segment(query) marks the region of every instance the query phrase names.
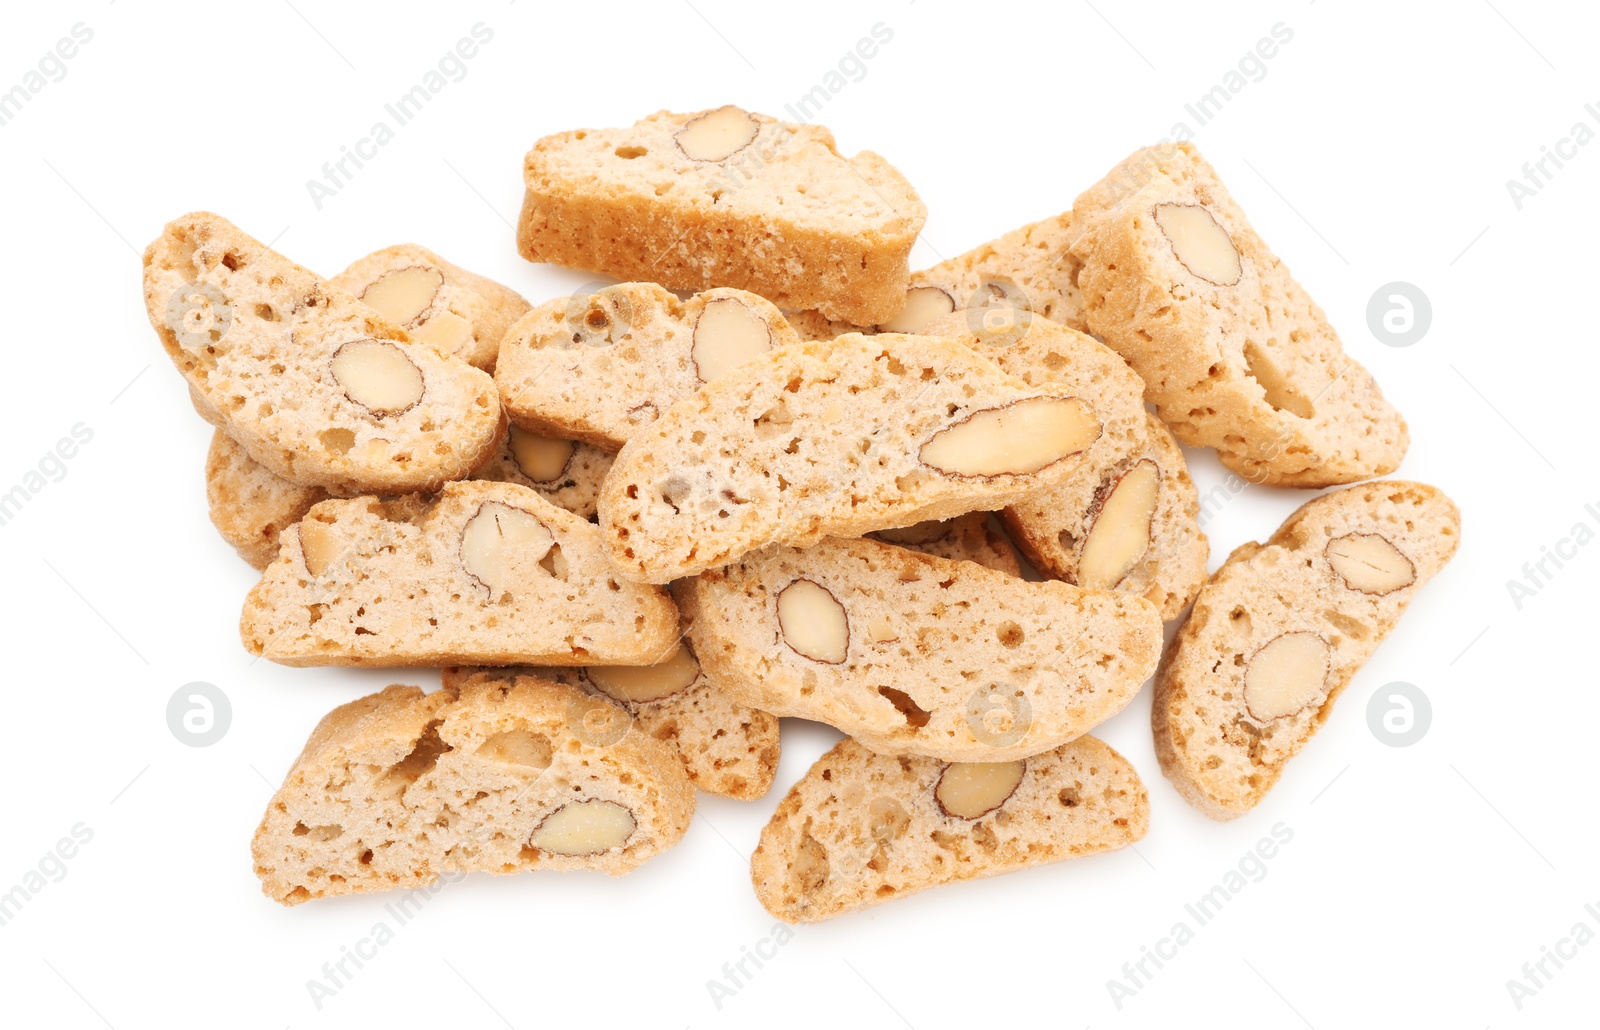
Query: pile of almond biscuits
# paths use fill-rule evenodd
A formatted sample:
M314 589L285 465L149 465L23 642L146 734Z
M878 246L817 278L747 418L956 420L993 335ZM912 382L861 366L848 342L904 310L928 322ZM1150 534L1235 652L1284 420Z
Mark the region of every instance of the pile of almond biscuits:
M524 257L613 276L618 284L537 305L414 244L384 248L326 281L208 212L175 219L145 253L149 319L215 435L205 472L213 522L262 578L245 601L240 631L247 650L281 664L442 668L441 689L397 686L336 708L319 722L265 813L252 849L265 892L278 902L427 885L446 872L592 869L621 875L684 837L700 791L751 801L771 789L784 716L826 722L846 734L779 802L750 863L757 897L779 919L813 921L942 884L1118 848L1146 833L1149 797L1133 767L1088 731L1125 708L1154 674L1153 730L1163 772L1185 799L1213 818L1232 819L1258 804L1419 589L1455 553L1460 516L1437 488L1391 479L1409 444L1406 425L1189 143L1137 151L1063 211L921 272L907 267L926 210L905 178L878 154L839 155L830 132L729 107L541 138L527 155L517 244ZM1344 487L1309 500L1268 541L1240 546L1213 576L1181 445L1214 448L1224 466L1260 488ZM1164 622L1184 620L1163 650Z

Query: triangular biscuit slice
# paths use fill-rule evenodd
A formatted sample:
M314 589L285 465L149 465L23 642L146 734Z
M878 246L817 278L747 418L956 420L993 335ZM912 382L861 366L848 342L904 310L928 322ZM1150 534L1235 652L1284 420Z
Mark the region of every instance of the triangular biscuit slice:
M764 831L750 863L756 896L771 914L790 923L816 922L944 884L990 876L1125 847L1142 839L1148 827L1149 799L1136 771L1119 753L1093 737L1084 737L1053 750L1013 762L950 765L931 758L886 757L846 738L823 756L783 799Z
M523 676L510 681L481 677L426 695L418 687L394 686L337 708L322 719L270 803L252 844L255 867L267 896L287 906L326 896L429 887L436 879L473 872L505 874L534 870L590 869L620 876L680 841L696 807L693 789L671 749L641 733L625 732L599 745L580 730L594 700L570 687Z
M430 489L470 473L493 449L503 419L492 380L485 373L413 339L351 295L332 286L215 215L201 212L173 220L144 253L144 285L147 313L168 354L188 382L197 411L240 443L251 457L290 482L345 492L397 493Z
M1254 230L1213 169L1189 142L1146 148L1129 157L1075 202L1073 252L1081 262L1078 280L1085 324L1128 361L1146 382L1146 397L1183 443L1216 448L1221 463L1252 483L1278 486L1323 487L1387 474L1398 467L1410 441L1405 420L1385 399L1374 377L1348 354L1324 314Z
M649 663L664 657L678 639L678 613L666 591L625 581L608 565L595 526L516 484L475 481L448 484L434 500L406 496L389 502L370 497L324 501L281 535L281 553L246 599L240 629L248 651L282 664L392 666Z

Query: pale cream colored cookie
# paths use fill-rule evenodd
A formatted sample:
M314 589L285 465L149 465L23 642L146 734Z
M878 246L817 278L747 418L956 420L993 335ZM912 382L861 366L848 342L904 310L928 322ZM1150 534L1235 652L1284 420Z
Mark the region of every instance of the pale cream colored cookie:
M282 534L279 555L247 598L240 631L247 650L281 664L378 666L647 664L665 657L678 639L678 613L666 591L625 581L608 564L595 526L520 485L477 481L448 484L435 499L403 498L388 502L370 497L322 502Z
M758 899L771 914L790 923L816 922L944 884L990 876L1125 847L1143 838L1149 824L1148 796L1135 771L1120 754L1093 737L1083 737L1053 750L1009 763L949 764L930 758L886 757L846 738L823 756L783 799L764 831L751 860L751 877Z
M1163 658L1152 711L1156 750L1168 779L1190 803L1213 819L1233 819L1254 807L1277 782L1288 762L1329 718L1335 700L1396 623L1419 589L1451 560L1460 540L1459 512L1451 500L1433 486L1397 480L1367 483L1321 496L1298 509L1266 544L1248 543L1235 550L1199 594L1192 611Z
M695 808L694 791L672 749L642 733L627 732L598 744L581 724L593 699L573 688L525 676L512 680L467 677L461 684L426 695L417 687L393 686L338 708L322 719L271 801L251 847L265 895L287 906L326 896L426 887L439 877L474 872L505 874L536 870L590 869L621 876L681 840Z
M148 315L170 358L187 379L197 410L275 474L297 484L347 492L395 493L430 489L470 473L494 447L502 422L496 390L487 374L417 341L354 298L261 244L220 217L202 211L170 222L144 255L144 289Z
M691 641L713 683L742 702L765 711L829 723L881 753L926 755L949 761L1009 761L1053 748L1090 730L1125 707L1156 668L1162 641L1162 626L1154 605L1132 594L1085 590L1057 581L1030 582L965 561L953 561L866 539L834 539L803 550L773 547L699 576L683 590L693 591Z
M606 480L598 507L609 553L623 574L643 582L666 582L715 567L771 542L803 547L827 536L854 536L980 510L994 510L1076 475L1102 428L1091 401L1054 388L1031 388L959 343L930 337L883 334L793 345L739 366L676 405L624 447Z
M1223 465L1256 484L1321 488L1386 474L1397 468L1410 442L1405 421L1385 399L1371 374L1346 353L1327 318L1255 232L1214 171L1190 143L1152 147L1135 153L1076 201L1073 214L1082 316L1088 327L1127 360L1146 382L1146 396L1181 442L1215 448Z
M220 429L214 434L206 466L207 495L211 519L222 535L249 564L263 571L278 555L279 535L284 528L300 521L313 505L331 497L323 488L298 486L274 474L253 459ZM528 486L553 503L586 519L595 515L598 492L613 455L587 444L541 436L512 426L488 461L474 471L472 478Z

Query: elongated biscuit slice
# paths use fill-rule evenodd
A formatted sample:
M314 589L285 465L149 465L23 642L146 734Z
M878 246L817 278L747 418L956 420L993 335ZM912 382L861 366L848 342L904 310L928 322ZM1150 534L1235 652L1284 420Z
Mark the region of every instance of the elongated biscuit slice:
M615 450L677 402L742 363L799 340L778 309L762 297L740 290L714 288L683 301L654 283L623 283L588 294L556 299L536 308L509 329L494 376L509 418L529 430L577 439Z
M1155 669L1163 637L1156 608L1140 596L1085 590L1055 581L1032 583L964 561L942 559L871 540L829 540L805 550L774 547L698 577L691 585L696 616L689 634L702 663L717 685L746 704L777 714L827 722L882 753L927 755L949 761L997 761L1024 757L1068 742L1123 709Z
M261 244L220 217L202 211L170 222L144 256L144 288L148 315L170 358L187 379L198 412L239 442L251 457L290 482L345 492L398 493L430 489L468 474L493 449L503 419L492 380L484 373L411 338L361 302Z
M789 313L788 319L805 340L828 340L849 332L891 331L905 333L923 333L935 322L953 312L973 312L974 328L980 327L993 311L1002 315L1015 311L1027 312L1082 331L1085 327L1080 319L1077 281L1078 261L1068 249L1073 237L1070 211L1024 226L939 264L911 273L902 307L894 316L870 328L829 319L816 310Z
M277 556L281 530L300 521L314 505L332 496L320 487L301 487L270 472L220 429L214 433L206 464L206 482L209 513L220 534L253 567L263 571ZM587 519L594 515L600 486L613 455L585 443L543 437L512 426L490 458L474 472L472 478L500 482L512 482L532 488L553 503Z
M570 667L445 668L443 675L446 687L474 675L510 679L524 674L573 686L622 710L622 720L610 719L594 737L597 741L621 732L619 728L635 722L640 731L671 746L680 756L690 781L702 792L743 800L754 800L768 793L780 758L779 720L773 715L745 706L714 686L701 669L691 647L681 640L665 660L647 665Z
M528 312L530 304L515 291L487 278L462 269L429 250L414 244L401 244L376 251L357 260L330 281L330 285L356 296L390 322L405 329L413 338L486 371L493 371L500 345L509 327Z
M1319 497L1298 509L1266 544L1248 543L1235 550L1203 589L1162 661L1152 713L1156 750L1167 778L1190 803L1213 819L1233 819L1254 807L1278 781L1288 760L1298 753L1329 717L1334 701L1393 627L1418 590L1450 561L1460 541L1459 513L1453 502L1434 486L1397 480L1362 484Z
M256 870L267 896L287 906L326 896L426 887L440 877L475 872L505 874L536 870L592 869L614 875L625 874L683 838L695 808L694 792L676 756L663 744L635 730L597 744L583 720L592 719L591 698L573 688L522 675L511 680L468 677L458 684L426 695L417 687L393 686L335 709L321 720L269 805L251 846Z
M882 757L847 738L822 757L783 799L763 832L750 864L757 898L771 914L790 923L815 922L944 884L990 876L1125 847L1141 839L1148 829L1149 799L1136 771L1119 753L1093 737L1082 737L1059 748L1012 762L950 765L931 758Z
M665 591L622 580L607 563L595 526L516 484L475 481L448 484L435 500L407 497L385 502L373 497L324 501L282 535L279 555L247 598L240 631L248 651L282 664L393 666L648 663L666 656L678 638L678 613Z
M645 582L665 582L715 567L771 542L803 547L830 535L846 537L1001 507L1074 476L1102 427L1092 401L1054 389L1029 388L959 343L928 337L881 334L790 346L736 368L683 401L623 448L603 488L599 513L609 552L623 574Z
M753 291L788 309L819 308L831 317L872 324L897 312L906 283L908 257L927 211L904 177L880 156L867 151L848 159L838 154L832 134L822 126L786 123L729 106L697 113L659 112L627 128L571 131L541 138L524 160L525 199L517 230L518 249L525 258L598 271L624 280L654 281L673 289L700 290L723 286Z
M1085 454L1083 474L1009 505L1002 515L1017 544L1042 573L1091 589L1114 589L1143 595L1160 609L1164 620L1177 618L1205 580L1209 544L1199 527L1197 495L1182 454L1166 428L1143 407L1141 380L1116 353L1088 335L1020 309L952 313L926 327L925 333L956 339L996 362L1003 370L1036 388L1053 387L1090 399L1105 422L1101 435Z
M1146 382L1146 395L1181 442L1215 448L1222 464L1254 483L1281 486L1316 487L1348 483L1394 471L1410 442L1405 421L1385 399L1371 374L1346 353L1324 314L1250 226L1242 210L1192 144L1182 143L1139 150L1078 199L1073 211L1083 318L1089 328L1126 359Z

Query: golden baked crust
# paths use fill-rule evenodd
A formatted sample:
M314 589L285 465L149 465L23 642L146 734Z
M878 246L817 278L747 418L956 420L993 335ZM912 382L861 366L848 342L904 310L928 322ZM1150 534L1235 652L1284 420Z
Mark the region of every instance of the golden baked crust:
M831 132L820 126L791 124L753 113L754 139L721 161L691 160L677 140L677 133L694 120L715 112L676 113L661 111L624 129L577 130L544 137L528 152L524 164L525 200L518 226L518 245L523 257L686 290L726 286L757 292L785 309L819 308L831 317L869 324L889 318L899 308L907 280L907 257L926 216L925 207L902 175L878 155L865 151L848 160L838 153Z

